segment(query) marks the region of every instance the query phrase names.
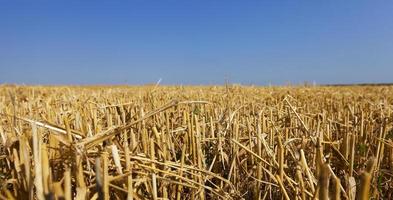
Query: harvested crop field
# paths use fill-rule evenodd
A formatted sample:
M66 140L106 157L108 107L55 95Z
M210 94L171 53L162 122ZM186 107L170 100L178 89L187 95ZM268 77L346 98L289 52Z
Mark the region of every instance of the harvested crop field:
M57 86L49 87L0 85L0 181L0 199L192 199L370 199L393 199L393 115L393 86L291 87L198 86L153 86L76 87Z

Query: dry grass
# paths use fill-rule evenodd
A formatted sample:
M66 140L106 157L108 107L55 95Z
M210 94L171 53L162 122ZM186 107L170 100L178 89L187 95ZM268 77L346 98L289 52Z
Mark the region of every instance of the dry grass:
M263 88L235 86L209 87L151 86L129 87L52 87L0 86L0 199L134 199L312 199L392 199L393 177L393 86L360 87L269 87Z

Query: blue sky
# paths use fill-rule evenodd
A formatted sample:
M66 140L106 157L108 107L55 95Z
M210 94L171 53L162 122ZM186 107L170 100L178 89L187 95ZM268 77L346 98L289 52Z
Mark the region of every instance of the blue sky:
M306 82L334 83L393 82L393 1L292 1L288 1L172 0L98 1L88 0L78 1L42 0L32 1L0 0L0 83L51 84L140 84L156 82L160 79L162 84L222 84L227 80L232 83L253 84L293 84Z

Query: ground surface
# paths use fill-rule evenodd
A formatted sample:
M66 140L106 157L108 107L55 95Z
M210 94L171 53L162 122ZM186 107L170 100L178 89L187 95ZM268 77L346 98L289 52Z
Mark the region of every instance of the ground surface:
M59 87L0 86L0 170L1 198L8 199L12 198L25 199L29 196L84 199L97 198L123 199L127 198L140 199L264 199L298 198L308 199L313 196L323 199L328 196L332 198L365 198L392 199L393 139L392 122L393 86L297 87L270 87L210 86L202 87L152 86L110 87Z

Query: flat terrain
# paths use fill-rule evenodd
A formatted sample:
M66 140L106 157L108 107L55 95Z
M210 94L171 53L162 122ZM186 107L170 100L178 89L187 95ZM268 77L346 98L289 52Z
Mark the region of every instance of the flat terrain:
M393 199L393 187L393 86L277 87L211 86L113 86L79 87L55 86L51 87L2 85L0 91L0 199L52 198L77 199L264 199L310 199L314 197L321 199L370 199Z

